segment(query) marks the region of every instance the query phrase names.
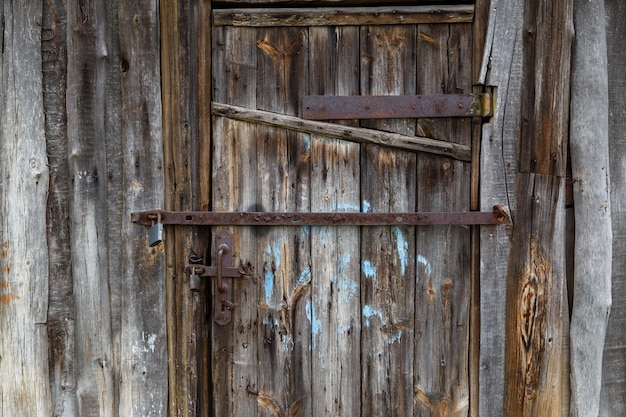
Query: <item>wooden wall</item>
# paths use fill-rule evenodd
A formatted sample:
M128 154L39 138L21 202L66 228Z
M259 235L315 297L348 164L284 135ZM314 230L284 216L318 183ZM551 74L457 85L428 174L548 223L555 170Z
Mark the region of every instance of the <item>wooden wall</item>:
M208 112L210 45L206 20L211 6L208 0L169 2L121 0L28 0L2 3L2 50L0 61L0 345L0 415L78 416L83 415L124 416L205 415L210 399L206 384L208 331L203 293L189 293L182 268L191 247L201 248L205 238L200 230L167 229L167 248L147 246L147 228L130 224L130 211L159 207L173 209L210 209L207 173L195 170L198 159L210 159ZM568 192L563 126L568 108L561 78L539 77L534 65L551 65L550 74L567 75L566 62L530 61L538 45L529 36L564 37L549 56L565 55L570 37L567 19L557 23L538 19L536 14L551 3L514 0L482 0L476 6L490 13L486 43L488 52L477 80L498 88L496 116L482 130L481 208L506 201L514 222L511 227L481 229L480 335L479 378L472 394L481 416L509 415L545 415L546 408L566 416L569 408L567 260L571 259L571 203ZM613 247L613 301L605 347L600 416L615 417L626 414L626 273L626 182L625 59L626 6L619 0L606 0L609 80L609 129ZM552 273L543 276L542 311L532 343L510 311L528 286L518 286L525 267L549 262ZM554 124L547 144L540 144L528 129L546 110L526 106L533 99L543 102L557 96L559 113L544 119ZM557 148L557 165L533 156L533 151ZM534 371L523 380L516 375L525 360L530 360ZM526 341L526 358L512 354L521 337ZM547 384L552 384L551 398L536 394ZM532 405L519 409L519 392ZM540 89L557 93L537 100ZM561 16L570 11L553 9Z

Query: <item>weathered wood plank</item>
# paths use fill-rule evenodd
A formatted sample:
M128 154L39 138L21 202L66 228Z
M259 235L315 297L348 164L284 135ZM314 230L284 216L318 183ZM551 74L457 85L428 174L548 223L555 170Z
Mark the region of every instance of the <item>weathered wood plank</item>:
M417 229L416 334L420 335L415 342L416 411L425 416L449 415L454 416L467 416L469 407L469 370L468 366L469 338L469 307L471 286L469 265L470 245L470 229L441 226ZM471 25L418 25L417 61L422 63L418 71L418 92L427 94L471 91L471 66L463 68L471 59ZM420 153L417 164L417 210L466 210L470 203L470 164ZM471 138L471 121L420 119L418 125L440 139L459 142L469 145Z
M357 6L371 4L381 5L382 4L396 4L406 2L414 5L415 4L425 3L429 5L436 4L449 4L451 0L416 0L412 1L404 0L400 2L393 0L307 0L216 0L213 5L220 8L231 7L236 4L249 5L253 4L277 6L294 7L313 6L330 6L337 5L344 6L348 5L353 6ZM474 0L458 0L453 3L460 4L472 3Z
M311 227L311 318L315 309L315 317L318 321L312 328L312 345L315 349L312 356L312 415L361 415L360 324L360 251L358 227ZM360 181L359 158L359 144L312 135L311 140L311 211L360 211L359 185ZM358 43L359 31L358 27L310 27L309 61L318 63L311 69L309 81L310 91L319 94L358 94L359 80L354 69L359 67L359 50L353 46Z
M611 307L612 232L610 196L609 153L609 111L607 49L604 0L599 0L592 3L574 0L574 21L576 32L573 55L571 89L571 115L569 145L571 160L575 221L574 272L573 297L570 346L571 364L571 416L599 415L602 378L602 360L609 314Z
M544 7L540 2L524 9L524 68L522 74L523 94L521 112L522 121L521 128L521 137L525 138L520 144L520 168L522 172L534 172L562 176L566 176L567 148L568 124L570 83L560 81L569 79L571 48L573 36L573 9L572 0L561 2L546 2ZM548 84L555 89L545 89Z
M570 55L572 35L572 1L557 3L541 1L524 8L523 63L521 101L521 128L517 137L520 145L520 172L517 187L518 203L508 272L505 382L505 414L515 416L562 415L561 401L555 401L562 393L563 336L563 292L565 288L565 214L564 203L567 145L567 133L569 118ZM542 175L526 175L530 171Z
M316 316L324 307L306 303L307 297L300 298L296 296L310 273L310 229L304 228L270 228L266 236L257 238L258 266L263 265L263 278L260 282L264 289L265 311L260 311L259 346L259 387L270 402L274 401L286 413L300 409L301 415L311 415L311 357L313 353L312 331L316 322ZM310 143L307 135L282 129L260 128L257 135L258 170L262 175L257 202L264 211L283 210L310 211ZM293 115L297 113L300 97L308 92L308 31L301 28L273 28L259 30L256 45L258 49L258 82L257 107L264 110ZM268 408L260 393L258 398L261 408Z
M624 330L626 326L626 167L623 162L626 154L626 115L622 110L626 104L626 80L623 69L626 61L626 37L622 36L626 28L626 3L615 1L605 1L607 21L606 27L607 31L609 91L609 131L611 190L611 215L613 240L612 289L612 304L605 343L600 411L599 415L603 417L614 417L626 415L626 334Z
M149 206L162 206L164 196L161 96L160 91L158 5L156 1L140 4L124 0L119 3L122 108L121 106L123 149L125 201L126 211L122 229L125 243L121 261L128 277L123 281L121 306L124 313L121 329L119 414L127 416L154 416L167 414L168 380L166 324L165 277L163 246L148 248L145 228L139 228L128 221L130 212Z
M246 279L236 281L234 285L235 302L238 306L233 316L232 326L218 327L211 321L211 342L212 354L211 367L214 396L213 415L244 415L254 417L259 413L257 403L248 391L258 389L258 374L257 363L259 344L258 340L259 312L253 306L258 304L261 295L257 275L262 270L256 261L257 242L254 228L240 227L232 230L235 244L234 261L248 272ZM212 140L214 147L212 158L212 208L217 211L232 211L256 207L258 194L256 176L249 175L258 171L256 148L257 131L255 125L222 118L213 117ZM213 28L213 96L218 100L256 109L256 62L256 31L251 28Z
M2 363L0 367L0 415L9 416L52 415L49 374L47 325L48 301L48 261L46 235L46 200L48 191L49 173L44 126L42 94L42 67L41 30L42 6L40 2L14 3L4 1L0 11L2 19L2 53L0 57L0 213L0 335L0 355Z
M519 0L495 0L490 2L489 25L479 81L497 87L497 99L493 118L483 128L481 147L480 202L481 209L502 203L513 217L511 226L491 227L481 227L480 247L481 261L480 306L481 310L479 396L479 412L481 417L498 417L504 415L504 378L505 350L504 346L506 298L506 279L511 248L511 237L516 214L516 175L518 171L518 154L516 141L509 139L518 136L519 126L522 55L521 29L523 18L523 2Z
M522 173L518 177L518 203L510 262L507 293L507 327L505 376L507 383L505 387L505 408L507 415L528 416L561 415L561 401L555 401L562 393L562 315L568 313L564 310L563 297L565 277L565 209L564 204L565 179L548 175Z
M110 415L114 413L115 399L113 370L112 333L107 257L107 205L103 204L107 194L107 174L106 111L107 75L105 19L97 18L105 14L104 9L94 4L87 8L68 7L68 24L72 29L72 36L68 38L68 49L73 52L68 56L67 85L68 141L71 179L73 178L69 213L71 234L72 268L76 314L75 318L76 352L75 366L76 372L78 414L101 414Z
M234 9L215 9L213 15L214 26L248 26L252 27L299 26L332 26L351 25L349 26L430 23L472 22L474 9L473 5L447 5L445 6L396 6L337 8L318 7L314 8Z
M42 37L41 41L43 80L43 109L45 116L46 150L50 172L47 208L47 225L49 268L49 289L48 328L51 398L54 415L65 417L77 417L77 406L75 364L75 303L74 305L70 239L69 210L70 188L67 180L69 174L66 99L66 78L58 74L67 74L67 23L65 2L61 1L44 3L42 14Z
M395 227L391 228L363 228L361 240L361 339L362 387L361 397L362 415L394 415L401 412L407 415L413 415L413 376L415 320L414 310L409 307L415 301L415 265L411 260L415 259L415 227ZM414 94L416 65L413 53L416 39L416 26L361 27L361 94ZM386 149L373 145L365 145L361 150L361 193L363 211L389 212L415 209L416 167L416 155L401 151ZM396 119L380 121L363 121L368 127L410 135L414 133L415 120Z
M270 126L282 127L292 130L351 141L351 142L380 145L398 149L421 152L425 152L448 156L452 158L467 161L471 160L471 152L470 147L466 145L450 143L422 136L414 136L383 131L372 129L355 127L323 122L311 121L291 116L282 115L275 113L256 110L214 102L212 104L213 114L231 118L237 120L247 121Z

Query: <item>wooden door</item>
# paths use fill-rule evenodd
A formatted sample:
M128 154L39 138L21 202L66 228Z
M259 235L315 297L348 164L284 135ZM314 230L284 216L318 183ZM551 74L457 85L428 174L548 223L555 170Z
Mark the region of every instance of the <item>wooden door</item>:
M386 227L328 226L245 227L227 227L234 235L233 262L245 271L245 276L235 280L233 321L227 326L211 325L213 415L217 416L445 416L466 416L469 404L469 373L470 231L462 226ZM267 10L214 10L213 47L212 191L214 211L391 212L470 210L470 163L462 157L444 156L367 143L366 136L387 143L403 143L402 137L427 137L457 144L467 150L471 142L471 119L421 119L357 120L332 123L324 127L312 127L298 118L303 95L382 95L471 93L471 8L464 7L438 14L421 7L410 7L400 14L378 9L336 9L334 15L318 8L290 13Z

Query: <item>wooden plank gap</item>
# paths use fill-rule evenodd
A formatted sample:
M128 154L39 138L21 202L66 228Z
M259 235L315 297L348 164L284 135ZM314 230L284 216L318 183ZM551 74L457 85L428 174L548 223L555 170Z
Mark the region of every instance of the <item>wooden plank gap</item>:
M358 143L367 143L416 152L422 152L440 155L467 162L471 161L471 146L446 142L427 137L413 136L391 133L364 128L360 128L330 123L306 120L298 117L284 115L276 113L244 108L220 103L212 102L212 114L236 120L243 121L329 137L336 138Z
M467 23L472 22L474 15L474 5L432 5L428 6L357 7L284 8L224 9L213 11L213 26L271 27L284 26L345 26L407 24L444 23Z

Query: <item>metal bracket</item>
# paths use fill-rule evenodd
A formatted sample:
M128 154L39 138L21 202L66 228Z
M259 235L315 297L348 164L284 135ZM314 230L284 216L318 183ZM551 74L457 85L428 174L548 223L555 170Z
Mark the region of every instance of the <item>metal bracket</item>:
M425 95L373 96L332 96L310 95L302 97L302 118L312 120L361 119L418 118L480 117L486 117L492 114L490 94L447 94Z
M198 291L200 284L200 278L216 278L213 294L214 294L213 304L214 314L214 319L217 324L223 326L229 324L232 319L232 312L235 307L233 300L233 278L241 277L243 273L239 268L233 267L232 244L232 234L227 231L218 231L215 238L216 258L216 266L210 266L194 264L187 266L186 271L190 276L190 287L192 291Z

